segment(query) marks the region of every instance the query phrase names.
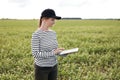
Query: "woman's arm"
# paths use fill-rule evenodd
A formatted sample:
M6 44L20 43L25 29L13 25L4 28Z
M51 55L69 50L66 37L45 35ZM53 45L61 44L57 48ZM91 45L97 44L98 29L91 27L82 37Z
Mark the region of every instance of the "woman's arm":
M51 56L52 56L56 55L54 54L54 50L53 50L49 52L44 51L38 52L40 51L36 51L32 53L35 59L36 58L47 58Z

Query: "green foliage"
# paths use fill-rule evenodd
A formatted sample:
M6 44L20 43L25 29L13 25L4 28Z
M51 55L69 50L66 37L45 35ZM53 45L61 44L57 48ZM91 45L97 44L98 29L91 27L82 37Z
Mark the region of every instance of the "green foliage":
M65 57L58 56L58 80L119 80L120 78L120 22L115 20L61 20L56 22L56 24L51 28L57 32L57 38L59 43L59 47L63 47L67 49L78 47L79 48L79 52L72 54L68 55ZM31 38L32 32L34 32L38 27L38 21L36 20L0 20L0 80L33 80L34 78L34 61L33 57L31 53Z

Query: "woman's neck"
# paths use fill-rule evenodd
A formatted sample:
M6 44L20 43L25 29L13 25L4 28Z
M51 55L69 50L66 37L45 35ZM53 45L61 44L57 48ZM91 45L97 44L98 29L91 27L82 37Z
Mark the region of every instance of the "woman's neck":
M43 25L42 24L39 28L39 29L44 31L48 31L49 29L47 26Z
M44 27L40 27L39 29L44 31L48 31L49 29Z

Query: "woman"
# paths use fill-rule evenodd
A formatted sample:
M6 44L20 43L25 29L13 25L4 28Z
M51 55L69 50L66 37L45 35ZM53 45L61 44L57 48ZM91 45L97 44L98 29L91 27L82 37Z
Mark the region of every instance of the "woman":
M32 50L32 54L35 60L34 59L35 63L34 61L35 67L35 80L57 80L57 55L65 49L61 48L58 48L58 45L56 36L56 32L52 30L50 30L50 27L54 26L52 25L55 24L55 19L61 19L61 17L57 16L56 15L54 11L55 10L50 9L46 9L41 13L40 24L39 22L39 27L32 35L31 44Z

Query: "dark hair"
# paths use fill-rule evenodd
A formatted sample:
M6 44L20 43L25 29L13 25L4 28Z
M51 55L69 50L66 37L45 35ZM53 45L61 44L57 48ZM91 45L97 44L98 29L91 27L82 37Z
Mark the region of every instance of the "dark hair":
M42 22L42 16L39 20L39 28L41 26Z
M51 17L40 17L39 22L39 27L40 27L42 23L42 19L45 18L45 19L49 19Z

